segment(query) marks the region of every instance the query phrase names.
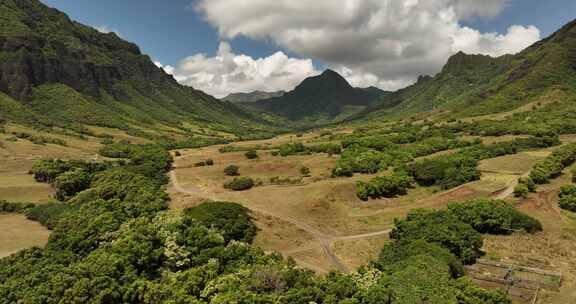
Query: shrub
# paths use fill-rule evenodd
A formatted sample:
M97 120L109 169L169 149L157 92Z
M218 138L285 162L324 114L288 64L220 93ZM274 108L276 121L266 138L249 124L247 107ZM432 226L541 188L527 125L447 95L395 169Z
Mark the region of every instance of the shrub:
M576 183L576 168L573 168L571 171L572 179L572 183Z
M229 165L224 169L224 173L228 176L238 176L239 174L239 167L235 165Z
M395 173L395 174L388 176L382 176L374 178L368 183L360 181L357 182L357 196L362 200L367 200L370 198L375 199L383 197L391 198L400 195L404 195L407 193L407 189L411 187L413 182L412 178L404 174Z
M104 145L109 145L114 144L114 142L113 137L108 137L108 136L106 137L99 142Z
M530 176L536 184L543 184L547 183L552 179L557 177L561 174L563 169L572 164L576 161L576 144L570 144L559 148L552 153L552 154L542 161L536 164L530 174Z
M242 191L251 189L254 185L255 184L253 179L252 178L244 177L237 177L230 181L224 184L224 188L236 191Z
M576 212L576 196L574 195L567 195L569 196L565 196L560 199L559 205L562 209L569 210L569 211Z
M439 157L434 159L430 159L414 163L408 166L408 171L421 186L429 186L438 185L444 189L452 188L471 181L480 179L480 173L477 167L479 161L471 157L460 155L450 155Z
M0 213L21 213L25 212L30 209L35 207L36 205L32 203L15 203L4 201L5 200L0 200Z
M332 176L336 177L341 176L350 176L354 173L374 174L389 167L394 158L392 155L363 147L353 146L344 150L335 168L333 169Z
M514 196L518 198L523 198L523 199L527 198L530 191L529 190L527 185L525 184L519 183L514 189Z
M305 145L301 143L291 143L287 144L284 144L279 146L279 148L278 153L282 156L286 156L302 154L307 152L307 149Z
M211 159L207 159L200 162L195 163L194 166L197 167L212 166L214 165L214 161Z
M59 200L63 201L88 188L90 181L90 177L89 173L84 170L78 168L73 170L65 172L57 177L54 182L53 185L56 191L55 197Z
M560 200L559 204L561 208L567 210L571 211L576 212L576 185L572 184L573 185L568 185L561 187L559 197L560 195Z
M227 242L234 240L251 243L256 235L257 228L250 218L250 210L237 203L221 202L206 202L195 207L184 210L184 215L185 219L192 219L198 221L204 226L214 228L220 231Z
M519 183L525 185L528 191L530 192L534 192L537 190L537 186L532 179L533 178L527 177L520 177L518 181Z
M571 184L569 185L561 186L559 196L562 197L574 195L576 195L576 184Z
M270 183L276 185L290 185L301 184L303 179L302 177L290 178L292 177L282 177L276 176L271 178L270 179Z
M27 209L25 213L26 217L31 220L37 221L49 229L53 229L57 225L60 218L67 212L74 209L74 206L66 203L56 202L49 202L51 203L37 205L33 208Z
M450 267L450 271L453 277L455 278L463 276L465 272L464 267L459 259L448 250L437 244L430 243L423 240L416 240L414 241L406 241L386 244L381 251L377 260L372 264L379 270L387 272L391 271L395 264L412 256L423 255L427 255L433 257L442 261Z
M259 157L257 151L253 150L252 150L245 152L245 157L248 159L257 159Z
M498 234L502 234L506 235L518 230L522 230L531 233L542 231L542 226L539 221L531 217L520 212L510 204L502 200L480 199L476 199L461 203L453 203L448 206L448 210L454 214L460 220L471 225L475 230L481 233Z
M310 168L306 167L307 166L302 166L300 169L300 174L305 177L309 177L311 173L311 172Z

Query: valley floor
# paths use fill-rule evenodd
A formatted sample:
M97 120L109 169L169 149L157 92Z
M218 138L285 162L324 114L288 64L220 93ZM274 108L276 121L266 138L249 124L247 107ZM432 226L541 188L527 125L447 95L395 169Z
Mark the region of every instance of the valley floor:
M397 198L361 201L355 195L355 182L371 180L372 175L356 175L351 178L329 178L338 157L322 154L282 157L272 155L267 146L293 142L318 143L322 141L318 133L309 133L301 137L287 135L268 140L235 143L234 146L260 146L258 160L248 160L242 152L219 153L220 146L180 150L181 156L176 156L168 191L172 199L171 208L178 210L197 205L206 200L238 202L251 209L259 229L255 244L268 252L276 251L293 258L299 265L323 274L331 270L350 271L375 259L383 245L389 241L389 233L395 218L402 217L415 208L441 208L451 202L480 197L507 199L523 211L539 219L544 225L544 232L533 235L515 234L511 236L486 236L484 249L489 259L512 264L560 272L564 274L561 293L541 291L539 303L554 304L568 303L575 298L576 282L576 217L559 209L557 195L559 187L570 182L565 175L524 200L517 200L511 196L518 177L526 174L536 162L546 157L552 149L545 149L481 161L482 179L447 191L418 187L410 190L407 196ZM49 186L37 183L27 173L35 159L42 157L80 158L93 159L100 144L90 138L81 149L51 145L37 146L25 141L6 142L0 153L2 163L0 193L0 200L45 202L50 200L52 192ZM8 255L20 249L45 244L50 232L20 215L0 215L0 257ZM224 168L232 164L239 166L241 175L254 178L263 184L248 191L235 192L223 189L223 183L230 179L223 172ZM301 166L311 168L311 175L294 184L278 185L269 182L274 177L299 179ZM208 159L214 160L214 166L195 167L196 163ZM563 136L563 142L575 142L576 136ZM490 142L503 140L496 138L483 138Z

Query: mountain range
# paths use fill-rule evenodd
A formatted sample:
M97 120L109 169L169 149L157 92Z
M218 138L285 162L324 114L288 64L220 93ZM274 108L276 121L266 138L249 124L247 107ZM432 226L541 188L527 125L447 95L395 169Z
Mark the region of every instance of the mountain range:
M261 92L234 94L220 100L193 88L181 85L157 65L134 44L125 41L113 33L103 34L92 28L73 21L64 14L35 0L3 0L0 5L0 120L44 127L82 128L85 124L131 130L141 128L174 128L186 132L202 128L243 136L249 134L280 132L295 128L307 128L343 122L421 115L449 118L469 117L509 111L528 104L548 102L549 100L574 101L576 85L576 21L569 23L556 33L517 54L498 57L457 53L449 59L441 72L434 76L421 76L414 85L394 92L386 92L376 88L353 88L341 75L331 70L306 79L290 92Z
M320 75L307 78L293 90L281 96L258 101L248 106L283 117L291 121L298 121L307 120L315 124L330 122L338 122L362 111L386 93L374 87L365 89L357 88L352 87L341 75L332 70L326 70Z
M576 21L572 21L551 36L534 44L516 55L505 55L497 58L481 55L470 55L460 52L451 57L440 73L433 77L423 76L413 85L385 96L363 112L358 114L354 119L364 119L432 112L453 117L467 117L491 114L513 110L528 104L549 102L553 98L557 100L574 100L576 96Z

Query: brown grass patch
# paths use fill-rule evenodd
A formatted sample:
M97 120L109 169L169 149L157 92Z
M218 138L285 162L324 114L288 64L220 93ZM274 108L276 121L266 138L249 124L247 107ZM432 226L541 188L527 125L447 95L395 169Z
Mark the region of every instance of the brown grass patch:
M42 247L47 243L50 232L38 223L26 219L23 215L13 214L0 214L0 258L8 256L20 250L36 246Z

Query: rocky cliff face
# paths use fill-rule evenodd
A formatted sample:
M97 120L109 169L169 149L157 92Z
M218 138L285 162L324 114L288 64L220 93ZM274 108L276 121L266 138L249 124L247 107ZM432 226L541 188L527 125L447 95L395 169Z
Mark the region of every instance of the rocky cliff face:
M48 7L37 0L0 0L0 91L43 116L48 116L51 122L86 123L82 118L87 111L103 113L97 121L104 126L126 125L125 121L129 119L131 124L146 121L146 123L157 122L177 127L186 121L233 131L243 129L237 127L240 123L248 129L263 123L258 117L230 103L221 101L192 88L179 85L173 78L155 65L147 55L142 54L137 45L123 40L114 33L104 34L94 29L71 20L63 13ZM63 115L61 107L65 107L69 110ZM71 90L80 93L76 96Z
M143 80L151 82L173 82L171 78L153 65L147 56L141 54L137 46L121 39L114 34L102 34L91 28L72 21L64 14L56 10L47 8L37 1L17 0L4 0L0 6L2 14L0 39L0 89L16 99L26 100L30 95L32 87L50 83L63 83L82 93L96 97L100 96L101 90L105 90L118 98L124 97L115 84L123 80Z

